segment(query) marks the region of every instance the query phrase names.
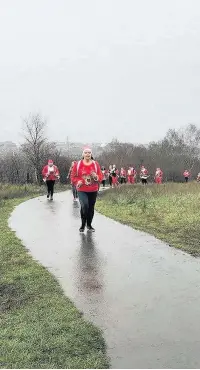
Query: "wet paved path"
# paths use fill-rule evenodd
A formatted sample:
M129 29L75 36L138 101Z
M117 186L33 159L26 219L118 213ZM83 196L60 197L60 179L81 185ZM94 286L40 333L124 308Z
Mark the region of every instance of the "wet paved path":
M73 205L71 192L55 194L55 202L48 202L45 197L37 198L24 203L16 208L9 223L34 257L50 270L59 280L67 296L71 298L79 309L84 312L86 317L102 328L108 345L108 352L112 361L112 368L200 368L200 260L168 247L163 243L152 237L99 215L95 215L96 234L80 235L78 231L80 222L78 204Z

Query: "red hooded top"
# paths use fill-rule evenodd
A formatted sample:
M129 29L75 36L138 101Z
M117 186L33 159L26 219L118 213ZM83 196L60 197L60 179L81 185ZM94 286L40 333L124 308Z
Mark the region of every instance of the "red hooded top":
M55 180L59 178L59 171L57 167L57 166L54 165L50 167L49 164L54 162L51 161L50 159L48 162L48 165L44 166L42 171L42 175L44 180Z
M189 177L190 176L190 172L186 170L185 172L184 170L183 176L185 177Z
M125 177L126 177L126 170L125 169L121 169L120 172L120 176Z
M75 163L72 169L71 176L71 180L74 185L77 186L78 181L82 181L82 185L80 187L76 187L78 191L87 192L93 192L98 191L99 187L99 183L102 181L103 177L99 163L95 161L92 161L92 163L88 165L84 164L83 160L78 161L80 162ZM98 177L98 180L94 180L91 175L92 175L92 171L96 173Z

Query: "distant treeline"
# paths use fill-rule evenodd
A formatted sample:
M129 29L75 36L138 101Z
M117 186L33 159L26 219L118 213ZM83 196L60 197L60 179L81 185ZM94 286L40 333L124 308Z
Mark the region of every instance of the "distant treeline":
M148 146L140 145L135 145L131 143L124 143L114 140L105 147L103 153L95 159L99 161L101 165L107 167L111 164L115 164L118 168L133 166L138 170L142 164L146 166L153 179L156 167L160 167L164 173L163 181L173 181L178 182L183 181L183 173L185 169L190 170L194 179L200 171L200 131L194 123L187 126L178 130L173 129L169 130L164 138L157 142L150 142ZM42 183L41 172L43 165L46 164L48 159L52 159L59 168L61 176L60 181L65 184L72 159L79 159L68 156L64 156L60 151L56 149L56 144L48 141L45 133L46 123L38 113L30 116L24 120L23 125L24 141L20 148L14 153L1 154L0 169L0 183L22 184L27 183Z

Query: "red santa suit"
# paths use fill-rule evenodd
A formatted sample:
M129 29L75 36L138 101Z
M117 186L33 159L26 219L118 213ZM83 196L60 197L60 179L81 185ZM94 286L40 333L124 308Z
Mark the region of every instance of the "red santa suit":
M120 180L121 184L126 183L126 170L123 168L121 168L120 173Z
M112 185L114 185L114 186L118 184L118 180L119 170L115 168L117 167L113 167L111 171L112 179Z
M98 162L94 161L89 165L85 165L82 159L79 162L75 163L75 164L72 169L71 176L71 180L73 185L77 186L78 182L82 180L82 184L78 189L79 192L95 192L99 190L99 183L101 183L103 178L103 174L102 174L100 166ZM97 179L93 179L92 173L94 172L97 174Z
M185 178L189 178L190 176L190 172L186 170L185 170L183 174L183 175Z
M163 177L163 173L161 169L159 168L157 168L155 174L155 183L157 184L161 184L162 182Z
M56 181L54 180L59 179L59 171L57 166L53 164L53 161L51 160L49 160L47 165L43 167L42 174L44 182L49 181L47 180L51 180Z
M137 174L135 169L133 167L129 167L128 172L127 170L128 178L128 182L129 184L133 184L135 183L136 175Z

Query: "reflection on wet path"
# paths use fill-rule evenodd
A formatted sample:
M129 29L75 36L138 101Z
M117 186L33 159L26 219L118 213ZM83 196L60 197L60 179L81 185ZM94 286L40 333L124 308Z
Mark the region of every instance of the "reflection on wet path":
M43 197L26 202L15 209L10 222L12 227L23 241L35 259L39 261L45 266L57 277L65 292L85 315L90 320L103 329L108 346L108 354L112 357L112 368L200 368L200 362L200 265L199 261L181 252L168 247L163 243L150 236L119 224L96 213L94 225L96 229L96 233L79 234L78 230L80 225L79 204L73 203L71 193L56 194L54 202L49 202Z

